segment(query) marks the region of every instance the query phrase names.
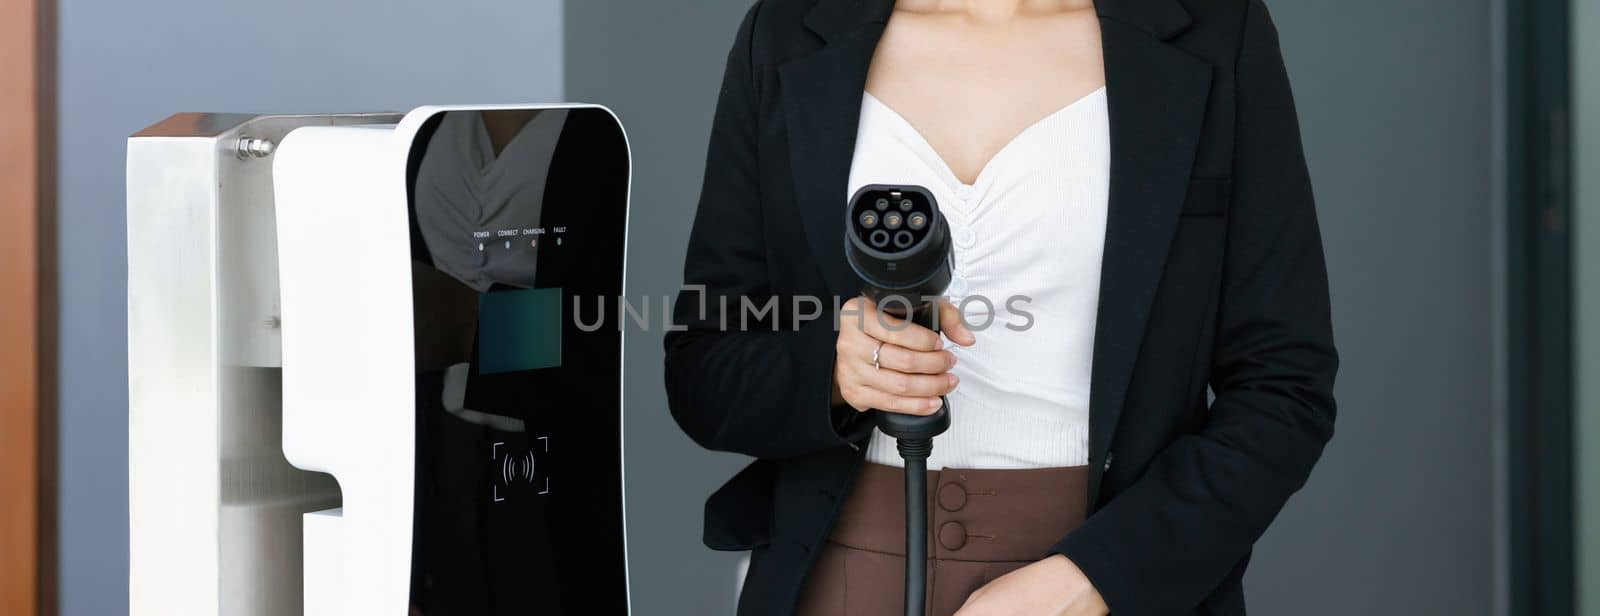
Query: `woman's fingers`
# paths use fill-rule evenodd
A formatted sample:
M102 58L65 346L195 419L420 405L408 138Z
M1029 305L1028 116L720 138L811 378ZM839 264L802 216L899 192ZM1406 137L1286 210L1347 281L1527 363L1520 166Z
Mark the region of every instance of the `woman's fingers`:
M939 298L938 304L940 319L940 328L944 335L957 344L964 346L971 346L976 342L976 338L972 331L966 326L958 307L945 298Z
M872 338L918 351L934 351L944 347L939 333L882 311L869 299L859 298L846 306L860 311L840 324L857 328ZM962 346L970 346L976 342L976 337L964 322L958 307L941 297L937 302L941 332L953 342Z
M943 345L939 335L928 328L912 323L876 309L868 301L863 308L868 311L860 319L860 326L867 335L877 340L907 348L911 350L927 352L940 349Z
M886 368L875 369L868 365L859 369L860 373L858 377L863 384L871 389L898 396L930 398L941 396L951 392L960 380L955 375L950 373L934 374L926 374L906 373Z
M880 367L904 373L936 375L948 372L956 363L955 355L948 350L928 351L915 351L896 345L885 343L879 354ZM868 355L870 361L870 349Z
M860 410L873 409L902 414L921 415L929 415L938 409L940 405L940 398L927 398L895 395L868 387L862 387L852 395L847 395L851 400L853 404L860 403Z
M928 415L938 410L942 403L940 397L952 391L960 380L949 372L956 360L953 353L943 349L941 335L929 329L879 311L872 301L857 297L846 304L836 345L835 383L843 400L858 410L875 409L903 414ZM970 340L970 332L962 326L955 341ZM878 362L874 367L874 352Z

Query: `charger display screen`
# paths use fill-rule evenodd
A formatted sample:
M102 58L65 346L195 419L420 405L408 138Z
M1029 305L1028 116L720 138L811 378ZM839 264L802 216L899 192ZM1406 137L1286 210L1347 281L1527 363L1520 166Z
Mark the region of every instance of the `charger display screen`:
M505 290L484 294L479 298L478 311L479 336L476 358L480 373L492 374L559 367L561 363L563 306L561 288L536 288Z
M576 308L590 309L621 296L628 172L627 148L620 127L604 109L449 111L434 116L420 133L409 160L416 382L416 457L411 590L411 615L624 614L627 608L621 457L621 334L616 324L580 323Z

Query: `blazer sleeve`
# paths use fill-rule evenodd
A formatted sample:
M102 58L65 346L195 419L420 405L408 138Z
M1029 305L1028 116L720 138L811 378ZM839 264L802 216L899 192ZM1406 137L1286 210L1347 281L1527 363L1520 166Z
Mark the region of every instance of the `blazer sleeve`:
M794 311L794 298L775 295L767 264L757 140L758 96L751 58L753 30L761 6L758 2L745 16L729 55L712 127L701 194L690 237L684 268L684 283L673 308L674 329L665 335L665 377L670 412L683 431L702 447L766 458L784 458L850 444L868 434L853 408L831 405L835 334L829 298ZM820 312L820 317L801 321L796 314ZM761 314L768 301L774 302L772 311Z
M1183 614L1203 600L1246 555L1292 494L1302 487L1333 431L1335 408L1333 389L1338 360L1333 344L1325 264L1292 97L1273 24L1261 0L1249 0L1236 68L1237 102L1233 199L1229 212L1217 336L1211 359L1213 400L1207 421L1198 432L1180 437L1154 458L1142 476L1052 548L1072 560L1087 576L1116 615Z

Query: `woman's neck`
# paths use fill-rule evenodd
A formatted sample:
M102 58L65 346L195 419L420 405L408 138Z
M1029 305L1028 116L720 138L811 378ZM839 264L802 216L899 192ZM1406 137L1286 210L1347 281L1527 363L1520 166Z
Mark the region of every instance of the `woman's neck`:
M898 0L895 10L900 11L933 14L961 14L983 22L1005 21L1020 16L1045 15L1092 8L1093 0Z

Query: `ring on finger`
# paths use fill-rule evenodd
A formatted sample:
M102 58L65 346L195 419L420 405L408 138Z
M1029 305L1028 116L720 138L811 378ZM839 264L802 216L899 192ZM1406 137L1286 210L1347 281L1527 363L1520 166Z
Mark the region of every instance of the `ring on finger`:
M880 353L885 343L881 341L875 348L872 354L872 364L875 369L881 369L880 362Z

